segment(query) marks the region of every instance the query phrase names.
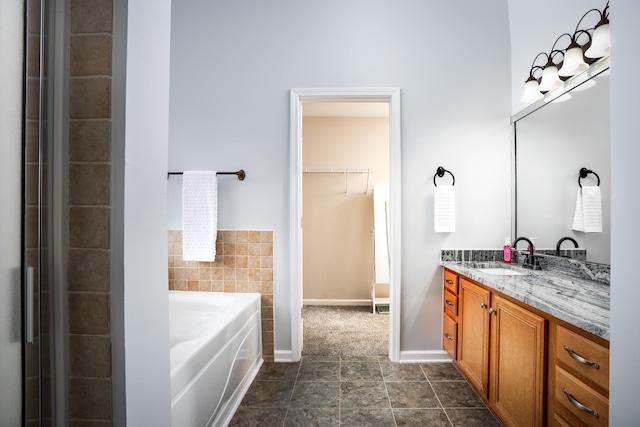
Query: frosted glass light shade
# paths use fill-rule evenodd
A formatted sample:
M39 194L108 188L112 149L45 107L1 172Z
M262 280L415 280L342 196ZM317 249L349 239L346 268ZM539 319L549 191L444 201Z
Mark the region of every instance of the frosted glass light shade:
M558 76L573 76L584 71L588 69L588 64L584 61L583 56L582 48L576 45L576 46L571 48L567 50L564 56L563 66L558 71Z
M521 102L528 103L536 101L542 98L544 96L540 92L538 82L534 79L529 79L525 84L524 94L521 99Z
M547 92L556 88L563 84L558 75L558 68L554 65L548 65L543 70L541 82L539 88L540 92Z
M607 23L602 25L597 26L593 33L591 45L589 49L585 52L585 56L592 58L600 58L609 55L610 47L610 39L609 24Z

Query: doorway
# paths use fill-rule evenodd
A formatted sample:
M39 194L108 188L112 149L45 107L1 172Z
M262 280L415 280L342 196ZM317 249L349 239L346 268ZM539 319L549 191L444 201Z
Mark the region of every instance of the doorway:
M303 102L302 144L303 182L302 192L303 224L302 233L303 355L388 356L389 309L388 280L389 260L386 242L387 234L384 208L380 210L379 202L388 197L389 170L389 102ZM374 225L374 203L376 220Z
M291 269L291 304L292 328L291 332L292 348L291 360L299 360L302 353L303 332L302 327L303 286L302 251L302 175L303 171L302 156L302 104L310 102L339 102L343 103L364 102L376 102L389 103L389 191L390 195L389 230L390 273L389 278L389 357L392 361L399 361L400 313L400 163L400 90L395 88L369 89L295 89L291 91L291 192L291 219L290 226L291 238L290 243L292 256Z

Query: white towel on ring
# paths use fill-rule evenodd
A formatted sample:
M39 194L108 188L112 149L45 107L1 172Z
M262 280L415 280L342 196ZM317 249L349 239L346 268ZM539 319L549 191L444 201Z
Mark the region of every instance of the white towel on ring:
M584 186L579 189L576 204L572 229L577 231L581 231L586 233L593 232L602 232L602 218L601 195L599 186Z
M434 226L435 232L456 232L455 207L455 192L453 186L437 186L435 191L434 202Z
M216 171L184 171L183 176L182 204L183 244L183 260L188 261L214 261L216 253L217 223L217 195L218 185Z

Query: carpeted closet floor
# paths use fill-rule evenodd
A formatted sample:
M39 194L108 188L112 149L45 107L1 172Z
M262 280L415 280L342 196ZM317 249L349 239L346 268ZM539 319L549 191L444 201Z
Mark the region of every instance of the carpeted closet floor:
M370 306L304 306L302 311L303 325L303 356L329 355L350 356L379 356L388 355L389 329L389 314L373 314Z

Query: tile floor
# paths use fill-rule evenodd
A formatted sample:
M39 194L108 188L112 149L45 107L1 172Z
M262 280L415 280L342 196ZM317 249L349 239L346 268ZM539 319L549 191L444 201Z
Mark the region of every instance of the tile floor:
M246 394L229 426L379 426L383 427L416 426L480 426L484 427L500 425L454 366L450 363L415 364L393 363L386 357L354 357L307 356L297 363L281 363L265 362Z

